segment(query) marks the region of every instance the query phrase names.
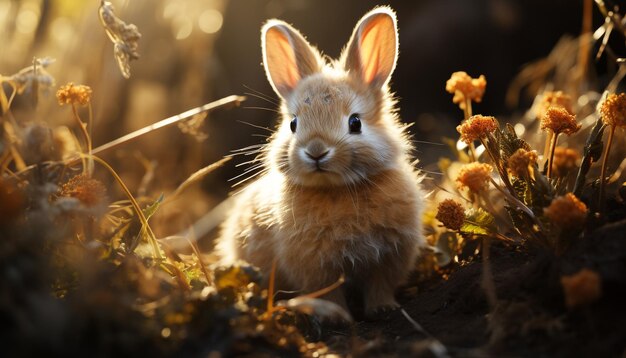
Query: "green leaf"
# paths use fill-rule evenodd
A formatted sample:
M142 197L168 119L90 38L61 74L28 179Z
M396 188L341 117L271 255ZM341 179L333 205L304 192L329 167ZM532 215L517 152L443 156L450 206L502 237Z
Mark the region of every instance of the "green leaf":
M463 224L460 229L461 233L465 235L481 235L485 236L497 233L497 228L495 224L495 219L493 215L486 211L482 209L478 208L479 209L471 209L466 212L465 220Z
M142 210L143 213L147 220L148 219L155 214L163 200L164 200L164 194L162 193L159 197L159 198Z
M501 131L500 144L500 148L505 163L507 162L509 157L516 151L521 148L528 151L533 150L527 142L520 138L518 138L512 125L507 123L506 127Z
M112 238L116 241L120 241L125 244L127 253L135 252L135 251L142 241L147 240L147 231L138 218L132 210L126 210L125 212L132 216L131 217L122 219L114 237ZM148 219L156 213L164 199L164 195L162 193L153 203L148 205L142 209L144 216Z

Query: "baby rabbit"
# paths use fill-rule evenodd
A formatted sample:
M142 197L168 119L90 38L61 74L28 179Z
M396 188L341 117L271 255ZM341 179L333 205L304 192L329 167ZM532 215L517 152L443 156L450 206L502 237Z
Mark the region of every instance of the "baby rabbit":
M340 59L329 63L295 28L280 20L270 20L262 29L263 62L268 79L281 100L282 120L263 151L262 157L266 172L239 194L234 208L223 225L217 247L223 263L228 264L241 259L257 266L269 277L275 260L277 288L307 293L332 285L343 275L363 290L365 314L372 314L380 310L398 307L393 291L408 277L423 241L421 218L424 198L419 185L420 177L411 164L410 153L413 148L399 120L387 85L396 64L398 43L395 13L388 7L379 7L366 14L358 23ZM347 308L342 289L337 289L322 297Z

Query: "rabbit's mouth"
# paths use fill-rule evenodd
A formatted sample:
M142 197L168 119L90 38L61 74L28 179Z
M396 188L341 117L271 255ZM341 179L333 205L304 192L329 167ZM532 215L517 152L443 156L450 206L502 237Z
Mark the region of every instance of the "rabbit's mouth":
M343 185L345 184L341 176L323 165L317 164L319 165L314 165L300 175L298 177L298 182L303 185L308 186L332 186Z

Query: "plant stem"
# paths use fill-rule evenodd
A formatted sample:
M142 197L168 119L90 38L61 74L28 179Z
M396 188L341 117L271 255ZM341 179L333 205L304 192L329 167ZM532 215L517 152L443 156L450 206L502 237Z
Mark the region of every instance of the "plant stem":
M605 193L606 172L606 168L608 159L608 156L612 142L615 130L615 126L611 126L610 129L608 138L607 143L603 157L601 169L600 179L599 198L599 209L602 213L604 211Z
M508 175L506 171L502 166L500 162L496 158L487 145L483 138L480 138L480 143L484 146L486 151L490 157L500 176L503 182L511 194L516 198L516 193L511 184Z
M554 134L552 131L548 131L547 134L545 143L544 148L543 154L543 158L548 158L550 152L552 140L553 140Z
M465 98L464 96L464 103L465 105L463 109L464 115L464 121L467 121L472 115L472 110L471 99ZM468 145L469 154L471 162L473 162L477 161L477 159L476 150L473 142Z
M547 169L547 179L551 179L553 159L557 142L559 133L554 133L553 136L550 147L550 153L548 158Z
M469 149L469 154L471 162L476 162L477 160L477 156L475 147L473 142L471 143L470 143L468 147Z
M87 149L85 154L87 154L87 163L89 164L83 166L83 174L87 173L89 177L91 176L93 165L93 160L90 156L92 152L92 146L90 137L84 124L80 118L77 111L76 106L73 102L72 105L72 110L73 116L77 123L81 131L84 138Z
M101 158L91 155L90 157L94 160L98 162L102 165L111 173L122 189L128 198L136 213L143 227L148 233L148 237L154 252L154 256L160 261L164 259L160 251L160 248L155 235L150 226L138 203L128 188L124 183L121 178L109 164Z

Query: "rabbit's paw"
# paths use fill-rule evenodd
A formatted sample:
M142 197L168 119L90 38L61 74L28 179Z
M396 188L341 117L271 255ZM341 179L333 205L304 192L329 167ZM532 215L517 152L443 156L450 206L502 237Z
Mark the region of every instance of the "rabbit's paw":
M393 311L397 310L400 306L395 300L392 295L383 299L371 300L367 300L365 310L366 317L371 318L369 319L383 318Z

